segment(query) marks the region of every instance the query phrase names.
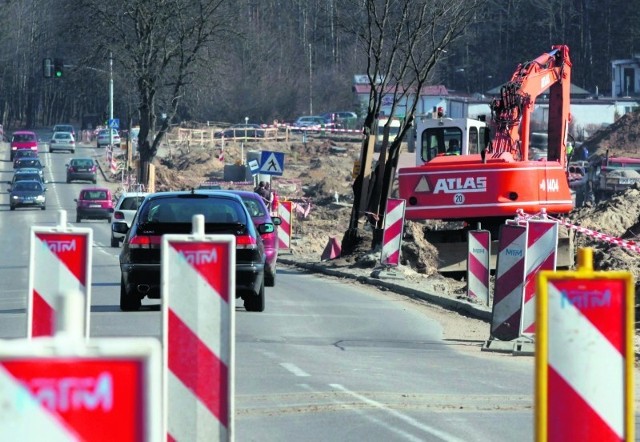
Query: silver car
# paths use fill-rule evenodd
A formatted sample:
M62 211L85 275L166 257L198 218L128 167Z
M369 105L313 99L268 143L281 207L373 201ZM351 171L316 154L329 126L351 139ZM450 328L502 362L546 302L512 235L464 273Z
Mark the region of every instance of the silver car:
M118 247L126 235L127 234L115 232L113 226L118 223L123 223L127 225L127 228L130 228L133 219L138 208L148 193L142 192L124 192L119 198L115 206L112 221L111 243L111 247Z
M56 151L64 150L75 154L75 138L71 132L54 132L49 144L49 152L53 153Z
M102 129L98 132L97 139L97 148L105 147L109 145L111 140L113 146L120 147L121 143L121 139L119 134L116 129L111 129L111 139L110 141L109 129Z

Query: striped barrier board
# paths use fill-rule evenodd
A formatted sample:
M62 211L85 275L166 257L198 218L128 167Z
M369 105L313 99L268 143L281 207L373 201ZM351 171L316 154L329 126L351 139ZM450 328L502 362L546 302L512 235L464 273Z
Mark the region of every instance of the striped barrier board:
M234 333L235 297L235 235L206 235L202 233L195 235L164 235L162 242L161 280L162 298L164 370L164 419L168 441L203 440L211 441L232 440L233 418Z
M63 335L54 338L24 339L0 341L0 401L2 405L0 416L0 441L85 441L112 440L122 442L159 441L161 424L160 361L160 345L156 338L104 338L87 341L70 339Z
M531 219L527 221L527 244L526 257L525 280L524 291L522 299L522 311L519 336L533 337L535 333L535 278L538 273L543 270L555 270L556 266L556 262L558 241L558 223L550 220L533 220Z
M85 296L85 315L83 328L85 337L89 338L90 322L92 246L93 240L93 229L87 228L72 228L66 227L66 213L60 217L65 223L53 228L39 227L31 227L29 271L29 283L27 309L27 337L53 336L54 332L55 302L57 296L64 292L77 290Z
M634 441L634 325L635 298L633 277L629 271L593 271L592 249L580 249L578 255L578 271L541 271L537 278L537 291L536 386L535 393L536 441L566 441L570 440L590 442L613 441Z
M491 237L490 232L486 230L474 230L468 232L467 282L467 297L479 301L484 305L489 305L490 289L489 285L490 277Z
M514 224L505 224L500 227L494 294L493 301L491 327L491 336L504 341L509 341L515 339L519 336L519 331L525 271L527 227Z
M401 249L404 224L405 208L406 203L404 199L398 199L388 198L384 223L383 242L380 259L380 264L388 266L398 266L400 261L400 253Z
M278 206L278 215L281 220L281 224L277 228L279 247L280 250L289 250L291 247L291 243L293 223L292 210L294 202L289 201L281 201Z

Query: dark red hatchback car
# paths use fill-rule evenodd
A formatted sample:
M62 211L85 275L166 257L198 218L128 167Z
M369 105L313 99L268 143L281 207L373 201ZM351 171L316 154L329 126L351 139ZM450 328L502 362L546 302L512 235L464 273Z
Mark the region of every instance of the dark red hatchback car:
M78 223L85 219L105 219L110 223L114 211L113 198L110 189L101 187L83 188L76 200L76 222Z

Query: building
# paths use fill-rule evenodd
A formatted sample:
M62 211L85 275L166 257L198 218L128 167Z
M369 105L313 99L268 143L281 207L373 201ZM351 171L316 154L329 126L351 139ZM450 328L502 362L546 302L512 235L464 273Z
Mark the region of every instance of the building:
M635 54L632 58L628 59L614 60L611 62L612 68L612 83L611 88L612 94L612 98L623 97L634 97L638 98L640 95L640 54Z

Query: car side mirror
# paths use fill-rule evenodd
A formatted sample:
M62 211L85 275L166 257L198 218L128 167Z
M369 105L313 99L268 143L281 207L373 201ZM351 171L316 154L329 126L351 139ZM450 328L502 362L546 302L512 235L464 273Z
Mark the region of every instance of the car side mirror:
M74 202L77 202L78 200L79 199L74 199Z
M275 227L273 223L263 223L258 226L258 230L260 234L272 233L275 231Z
M279 226L281 223L281 218L276 216L272 216L271 218L274 225Z
M112 225L112 231L116 233L126 234L129 230L129 228L126 223L122 222L114 222Z

